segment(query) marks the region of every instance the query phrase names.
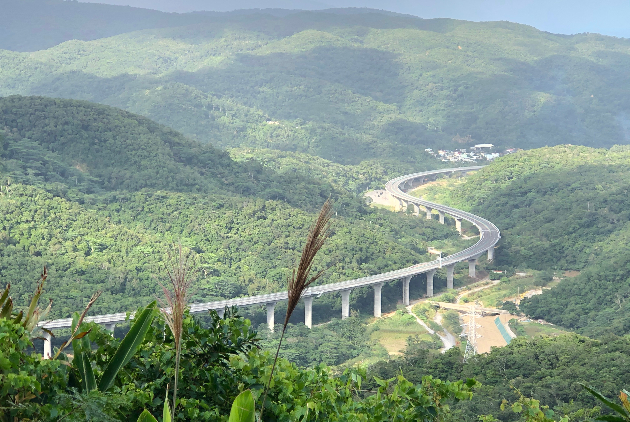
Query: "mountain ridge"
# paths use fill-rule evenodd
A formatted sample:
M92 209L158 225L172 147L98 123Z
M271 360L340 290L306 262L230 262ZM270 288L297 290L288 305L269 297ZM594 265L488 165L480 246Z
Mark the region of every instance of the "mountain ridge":
M22 94L80 99L106 104L144 115L181 132L191 138L223 147L250 147L302 152L348 165L379 158L424 165L433 159L424 154L424 148L444 149L467 148L479 143L491 143L502 149L511 147L530 148L569 143L608 147L630 141L630 95L625 87L630 86L630 41L595 35L558 36L508 22L475 23L444 19L428 20L370 12L361 13L297 12L281 17L260 13L226 15L209 23L130 32L92 41L71 41L35 53L0 52L0 95Z

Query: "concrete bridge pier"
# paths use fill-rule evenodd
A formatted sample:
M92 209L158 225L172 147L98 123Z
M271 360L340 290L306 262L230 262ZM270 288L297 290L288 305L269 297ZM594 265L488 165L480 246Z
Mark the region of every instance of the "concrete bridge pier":
M216 310L217 313L220 318L224 318L225 312L225 308L220 309Z
M347 319L350 315L350 306L349 301L351 290L349 289L341 291L342 301L342 319Z
M426 211L426 218L429 220L433 219L432 218L432 208L426 207L425 205Z
M462 219L460 218L455 218L456 224L456 228L459 233L462 234Z
M113 336L115 329L116 324L114 323L107 323L109 324L104 324L105 329L111 332Z
M416 204L410 202L409 204L412 206L413 214L415 216L419 216L420 210L419 206Z
M469 268L469 277L474 278L476 277L476 269L477 257L475 257L468 260Z
M438 210L439 218L440 225L441 224L445 224L445 215L444 211L442 211Z
M267 323L268 327L271 332L274 332L275 319L275 315L274 313L276 302L271 302L273 303L268 303L266 304L267 312Z
M51 334L47 332L44 332L43 335L44 344L43 345L43 358L46 359L50 359L52 355Z
M376 318L380 318L381 316L381 293L383 285L383 283L378 283L373 285L374 289L374 317Z
M410 302L409 295L409 286L412 276L407 276L402 280L403 282L403 305L405 306L409 306Z
M493 261L494 257L494 246L490 247L487 252L488 253L487 260L489 261Z
M313 296L304 296L303 298L305 306L305 324L308 328L312 328L312 312Z
M437 270L430 270L430 271L426 273L427 281L427 297L433 297L433 278L436 271Z
M450 265L446 266L447 274L447 289L453 289L454 274L455 264Z

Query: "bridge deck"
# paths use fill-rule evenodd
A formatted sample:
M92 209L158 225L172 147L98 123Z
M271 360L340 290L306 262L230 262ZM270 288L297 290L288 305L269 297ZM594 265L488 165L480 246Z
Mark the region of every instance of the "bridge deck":
M408 181L433 175L478 170L484 166L444 169L411 174L399 177L390 181L386 185L386 189L393 197L406 202L427 207L441 211L455 218L466 220L478 227L480 234L480 240L472 246L447 257L429 262L417 264L406 268L379 274L346 281L316 286L309 289L305 295L310 296L343 291L351 289L399 279L424 273L457 263L476 258L484 252L494 247L500 238L500 233L497 227L489 221L470 213L443 205L423 200L409 195L402 190L400 186ZM190 306L191 313L202 313L211 310L221 310L227 307L237 306L241 307L279 302L288 299L287 291L276 293L194 304ZM111 314L86 317L86 321L96 322L100 324L113 324L122 322L126 320L126 313ZM72 319L61 319L39 323L45 328L50 329L66 328L71 326Z

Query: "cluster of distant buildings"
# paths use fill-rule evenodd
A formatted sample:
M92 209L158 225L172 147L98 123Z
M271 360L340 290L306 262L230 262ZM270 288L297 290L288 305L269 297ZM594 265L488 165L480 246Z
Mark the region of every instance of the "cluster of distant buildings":
M520 149L514 148L508 149L502 152L493 152L494 146L493 144L478 144L467 149L443 150L439 150L435 151L431 148L426 148L425 152L444 162L470 162L475 163L479 161L491 161L501 156L516 152Z

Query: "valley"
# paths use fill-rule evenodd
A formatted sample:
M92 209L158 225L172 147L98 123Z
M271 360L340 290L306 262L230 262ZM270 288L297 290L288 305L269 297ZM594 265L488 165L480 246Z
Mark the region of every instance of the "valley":
M306 10L256 9L227 12L162 13L155 10L58 0L0 0L5 22L0 31L0 282L7 286L0 294L0 422L176 421L227 422L333 421L340 422L592 422L627 412L630 353L630 146L630 40L591 33L557 35L516 23L429 19L366 8Z

